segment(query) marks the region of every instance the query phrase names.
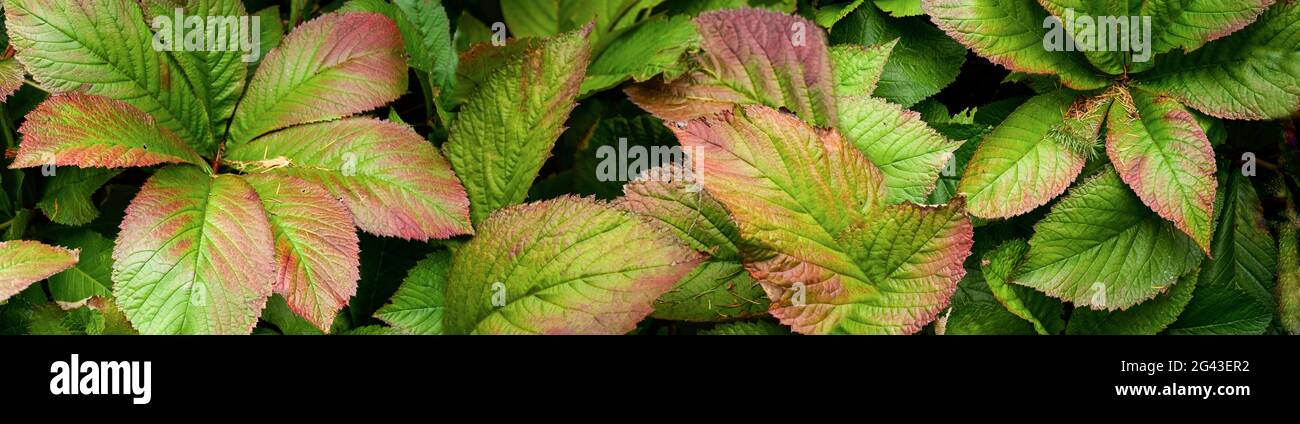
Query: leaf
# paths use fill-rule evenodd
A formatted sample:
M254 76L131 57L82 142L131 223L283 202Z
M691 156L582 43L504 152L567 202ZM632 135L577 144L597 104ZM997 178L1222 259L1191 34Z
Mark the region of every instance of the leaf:
M66 225L77 226L87 224L99 216L99 211L90 197L109 180L122 171L116 170L68 167L58 171L48 179L43 189L41 201L36 205L53 222Z
M1248 178L1237 173L1229 173L1218 191L1222 206L1215 214L1217 222L1210 252L1211 257L1202 267L1192 298L1181 315L1168 329L1169 334L1262 334L1272 320L1275 304L1271 291L1277 259L1277 250L1265 224L1262 205Z
M20 63L14 58L0 60L0 102L4 102L21 88L25 82L25 72Z
M575 30L592 23L592 31L590 36L592 56L599 56L612 41L631 28L644 17L650 14L653 8L664 0L607 0L603 1L575 0L502 0L501 12L512 35L516 37L545 37Z
M656 300L651 317L658 319L691 322L709 322L728 321L766 315L769 307L769 302L763 289L747 272L741 262L715 259L710 259L698 265L685 276L669 291Z
M923 0L923 7L935 24L955 39L996 64L1017 72L1058 75L1065 86L1078 90L1087 90L1106 87L1108 80L1096 74L1081 53L1062 51L1047 51L1043 46L1050 41L1044 23L1049 14L1031 0Z
M1148 206L1193 238L1203 251L1209 254L1213 223L1214 195L1216 187L1214 154L1210 142L1193 115L1175 101L1166 97L1153 97L1139 90L1131 93L1136 117L1124 107L1112 107L1107 122L1107 153L1122 178Z
M980 265L984 279L990 291L1001 305L1013 314L1031 323L1038 334L1043 335L1059 334L1064 328L1065 324L1061 317L1063 310L1063 304L1027 287L1011 284L1015 269L1022 260L1028 248L1028 244L1022 240L1017 239L1002 245L985 255Z
M449 251L441 250L431 254L412 269L392 299L391 303L384 306L375 313L375 317L407 333L419 335L440 335L444 333L444 314L447 308L445 294L451 263L451 255Z
M72 266L77 263L79 251L65 248L45 245L35 241L16 240L0 242L0 302L22 291L32 284L43 280Z
M936 324L936 335L1036 335L1034 328L1022 319L1011 313L997 303L977 302L953 308L947 316L938 318L942 324Z
M146 166L164 163L182 163L205 164L204 160L170 130L158 126L152 116L126 103L103 97L72 93L52 96L29 114L19 130L23 140L12 166L16 168L41 166L46 164L112 168Z
M372 13L335 13L322 16L305 23L286 36L279 47L268 53L250 82L231 124L231 141L238 146L266 133L295 125L332 120L376 108L396 99L406 92L406 70L401 37L395 24L383 15Z
M336 319L335 330L342 324L349 324L345 328L382 323L372 316L391 300L410 271L424 258L435 250L431 243L373 236L366 234L360 234L361 256L361 280L358 284L357 294L351 299L346 310L347 323L340 319Z
M837 97L842 98L860 96L869 96L875 91L892 51L897 44L897 40L874 46L863 46L851 44L832 46L829 51L831 60L834 79L834 92ZM838 105L840 111L844 109L844 105Z
M278 5L274 5L265 8L255 13L254 16L259 19L260 33L259 38L260 44L258 57L252 62L248 63L249 70L246 74L252 74L253 72L265 58L266 54L279 46L283 39L285 32L284 22L281 18L280 9Z
M265 51L251 51L253 30L242 1L236 0L145 0L141 2L147 15L170 18L178 13L184 17L184 21L172 19L167 26L154 24L162 22L152 18L150 24L155 29L154 40L172 45L170 56L175 59L208 111L211 128L215 128L218 137L224 136L224 129L243 93L248 70L246 64ZM180 31L172 32L174 27L186 26L185 31L198 31L205 38L199 42L199 49L191 50L189 37L174 38ZM202 29L187 28L192 16L204 24ZM214 151L217 140L211 140L199 150L207 152ZM242 51L244 45L251 46L248 52Z
M1075 188L1036 225L1025 262L1012 282L1039 290L1053 297L1097 310L1123 310L1148 300L1165 291L1183 275L1195 268L1204 256L1195 247L1194 242L1150 210L1128 189L1115 171L1108 168Z
M407 126L370 118L348 118L342 120L291 127L246 144L230 147L225 156L225 162L245 172L267 172L298 177L321 185L348 207L358 228L374 234L420 240L439 239L472 232L468 220L468 203L463 189L448 164L434 147Z
M864 0L854 0L848 3L831 4L820 7L815 10L814 17L817 24L830 30L835 24L861 6Z
M277 269L277 276L273 292L282 296L291 310L309 321L322 331L328 332L332 322L339 311L356 292L360 264L358 240L348 209L326 189L317 184L296 177L270 174L244 176L245 181L256 191L265 209L274 240Z
M340 12L369 12L380 13L394 21L402 37L410 67L430 75L433 82L438 88L438 92L432 94L436 97L443 92L451 92L455 82L455 74L458 62L458 55L452 44L451 26L445 10L440 2L421 0L394 0L392 4L381 0L366 0L364 1L350 1L340 8Z
M443 149L469 193L471 219L476 225L497 209L522 202L557 139L563 131L564 123L574 106L590 53L585 29L559 36L524 48L503 58L506 62L493 65L499 67L468 99L449 128L450 135Z
M65 2L52 2L45 0L5 0L6 26L18 59L41 87L54 93L76 92L123 101L157 119L158 124L196 147L208 146L212 135L209 114L200 100L199 89L191 85L178 64L168 59L165 53L152 48L153 34L145 22L142 11L137 2L123 1L73 0Z
M279 294L273 294L268 300L266 306L260 315L261 319L275 326L281 335L323 335L322 330L303 317L291 310L285 299Z
M654 301L701 261L701 257L668 234L630 214L593 200L569 197L562 198L503 209L482 223L478 236L458 249L452 257L452 272L447 282L445 323L448 334L488 334L511 333L540 334L623 334L635 329L635 324L651 312Z
M1275 288L1275 293L1277 300L1277 315L1278 321L1286 332L1292 335L1300 334L1300 260L1297 256L1297 250L1300 246L1297 240L1297 231L1294 224L1282 224L1279 232L1277 270L1278 279Z
M644 217L670 231L697 251L710 255L711 259L700 264L658 300L651 316L658 319L703 322L721 321L765 314L769 303L763 290L748 274L739 261L742 249L749 250L750 246L740 239L739 231L726 209L698 186L692 186L685 171L679 167L668 167L649 171L636 181L625 186L626 195L615 202L614 206Z
M1077 43L1071 48L1082 53L1093 67L1109 75L1119 75L1128 72L1140 72L1151 65L1150 59L1154 54L1150 49L1149 38L1146 51L1141 52L1147 60L1139 63L1132 52L1135 46L1142 46L1143 37L1151 37L1150 32L1142 32L1143 26L1130 24L1132 16L1151 16L1139 11L1137 2L1100 2L1080 0L1037 0L1055 19L1054 27L1048 28L1049 34L1045 40L1043 46L1050 42L1066 42L1062 37L1070 37L1068 42ZM1080 23L1085 17L1092 22L1085 24ZM1043 27L1049 27L1045 21Z
M1182 1L1143 1L1140 15L1153 17L1152 50L1161 53L1180 48L1190 51L1198 49L1206 43L1223 37L1245 28L1252 23L1276 1L1274 0L1186 0Z
M923 9L921 0L875 0L875 5L882 10L886 12L891 16L896 17L903 17L923 15L925 13Z
M836 121L834 87L824 33L813 23L803 18L759 9L740 9L703 13L694 20L700 34L703 51L697 61L701 70L690 73L665 85L662 81L630 87L626 91L633 102L662 119L670 121L683 121L729 109L731 104L759 104L791 110L805 120L818 126L832 126Z
M729 211L710 194L690 180L689 170L670 166L649 171L636 180L624 186L624 196L615 201L614 206L649 219L660 224L696 250L722 260L740 260L742 250L752 249L741 237L738 228Z
M1171 97L1186 105L1213 116L1225 119L1261 120L1287 117L1300 108L1300 2L1282 1L1260 16L1254 24L1223 39L1210 43L1191 53L1174 52L1163 56L1152 71L1140 74L1136 84L1153 92Z
M1075 96L1063 90L1034 97L1019 107L989 134L983 137L974 154L967 165L957 190L968 197L970 214L983 218L1004 218L1024 214L1044 204L1064 192L1083 168L1086 157L1051 138L1051 131L1065 122L1067 112Z
M922 203L933 189L942 170L961 143L952 141L941 135L922 121L919 114L883 100L869 97L841 98L839 104L840 122L838 127L845 138L860 149L872 163L879 167L884 176L887 189L887 202L891 204L907 201Z
M860 7L837 24L831 35L833 45L854 44L868 46L881 45L897 41L891 52L874 95L908 107L936 94L955 80L967 57L967 50L960 44L929 23L922 17L890 18L873 7Z
M721 324L709 330L704 331L700 333L701 335L716 336L761 336L790 335L789 329L779 324L768 321L746 321L740 322Z
M272 291L276 276L272 231L256 192L242 178L232 175L208 176L194 167L176 166L162 169L149 179L128 208L113 253L114 296L118 305L136 328L143 334L249 334Z
M673 128L681 143L706 158L703 167L705 188L732 212L745 239L767 247L777 255L748 261L745 266L773 300L772 314L800 333L909 333L917 331L945 306L963 272L960 261L969 253L971 231L958 203L943 207L927 208L905 204L881 210L884 194L881 173L835 132L817 131L792 116L765 107L753 106L734 112L692 121L684 128ZM792 299L806 289L806 306L796 306Z
M93 297L110 298L113 284L111 278L113 241L93 231L81 230L72 233L55 235L54 239L60 244L78 250L80 254L76 264L64 271L49 277L49 289L54 300L61 302L78 302Z
M1109 312L1096 311L1085 308L1075 308L1066 331L1066 335L1079 334L1132 335L1155 335L1176 320L1192 297L1196 284L1195 272L1183 277L1166 292L1158 295L1153 299L1123 311Z
M639 82L646 81L659 74L679 66L683 53L698 48L699 36L694 25L688 18L681 16L666 17L659 16L649 19L613 41L599 56L595 56L587 70L586 80L582 83L580 92L584 95L613 87L629 79Z

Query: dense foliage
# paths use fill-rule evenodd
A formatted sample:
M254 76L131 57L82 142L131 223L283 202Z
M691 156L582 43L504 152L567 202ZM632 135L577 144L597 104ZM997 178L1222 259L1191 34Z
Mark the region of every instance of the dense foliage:
M6 143L0 186L0 334L1273 334L1300 333L1300 225L1294 196L1300 188L1295 121L1300 111L1300 2L1195 0L703 0L293 0L3 0L5 53L0 58L0 128Z

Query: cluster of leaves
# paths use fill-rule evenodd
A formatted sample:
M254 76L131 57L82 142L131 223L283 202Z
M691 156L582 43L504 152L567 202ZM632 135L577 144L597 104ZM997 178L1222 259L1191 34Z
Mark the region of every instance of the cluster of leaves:
M1300 99L1300 2L1004 0L498 0L478 2L411 0L294 1L282 6L254 0L3 0L6 53L0 61L0 125L8 147L0 180L0 332L76 334L1153 334L1300 334L1300 224L1292 195L1300 186L1294 117ZM165 30L149 18L177 12L202 19L259 16L261 59L247 64L239 49L150 49ZM1080 16L1152 16L1149 59L1134 51L1052 51L1045 39L1096 37L1071 24L1055 36L1044 20ZM690 158L674 163L619 162L616 182L603 177L609 152L630 146L681 148Z

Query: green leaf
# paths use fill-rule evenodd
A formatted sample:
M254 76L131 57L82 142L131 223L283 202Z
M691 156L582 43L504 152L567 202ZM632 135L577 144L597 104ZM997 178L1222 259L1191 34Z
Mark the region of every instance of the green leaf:
M299 124L334 120L378 107L396 99L407 91L407 74L401 36L394 22L378 13L333 13L309 21L286 36L279 47L268 53L250 82L230 125L231 141L237 147L269 132Z
M860 7L836 25L831 34L833 45L854 44L868 46L881 45L897 41L891 52L874 95L908 107L924 99L934 95L954 81L966 59L967 49L930 24L922 17L892 18L873 7Z
M512 333L539 334L624 334L634 329L637 322L651 312L654 300L667 291L701 260L700 256L683 245L670 234L631 215L590 199L563 197L557 199L503 209L482 223L478 236L458 249L452 257L452 271L447 282L445 324L448 334L489 334Z
M227 164L248 173L272 173L294 176L319 184L348 207L358 227L373 234L421 240L436 239L471 233L468 218L468 203L463 189L449 165L436 149L408 126L371 118L348 118L341 120L291 127L243 145L228 147L224 159Z
M356 292L360 266L358 240L348 209L326 189L315 183L291 176L269 174L245 175L244 180L256 191L263 204L274 238L277 269L277 276L273 292L282 296L291 310L309 321L322 331L328 332L339 311Z
M266 53L266 50L244 52L241 47L252 43L252 27L241 0L145 0L141 2L147 16L166 17L169 25L160 25L165 21L154 18L149 21L155 31L154 40L172 46L170 56L180 67L203 103L218 138L224 137L224 131L244 90L248 69L246 64ZM186 33L197 31L204 37L197 49L192 49L190 37L183 35L178 39L174 36L184 33L175 29L182 26ZM205 152L213 152L219 140L207 140L199 150ZM203 29L188 28L187 23L193 17L204 23ZM178 12L184 21L171 20Z
M32 284L45 279L76 264L78 260L78 251L39 243L34 241L17 240L0 242L0 302L22 291Z
M772 314L800 333L913 333L930 321L946 304L963 272L961 261L969 254L971 229L959 202L943 207L923 207L907 204L881 209L884 198L883 176L861 153L833 131L818 131L790 115L766 107L752 106L739 111L691 121L687 126L673 128L682 144L702 156L705 188L732 212L745 239L771 250L769 257L748 256L746 266L752 276L763 285L773 303Z
M1054 0L1037 0L1057 21L1055 27L1048 28L1049 34L1044 43L1052 41L1065 41L1060 37L1069 37L1075 44L1074 49L1081 51L1091 65L1109 75L1120 75L1127 71L1138 72L1151 65L1151 58L1154 54L1148 46L1144 53L1146 61L1136 63L1131 51L1134 45L1141 46L1142 37L1151 37L1150 33L1142 33L1142 26L1129 26L1132 16L1151 16L1139 12L1137 2L1118 1ZM1092 24L1079 24L1083 16L1091 20Z
M277 278L272 232L256 192L240 177L230 175L208 176L194 167L175 166L162 169L149 179L127 210L113 254L114 296L118 305L136 328L145 334L248 334L252 330Z
M647 20L609 44L608 48L595 57L588 68L586 80L582 84L580 92L584 95L613 87L629 79L639 82L644 82L661 73L679 67L682 54L697 48L700 41L694 25L686 16L665 17L659 16Z
M1148 335L1155 335L1175 321L1193 296L1196 284L1196 273L1189 273L1165 292L1150 300L1126 310L1110 312L1098 311L1085 308L1075 308L1065 334Z
M1133 110L1123 107L1112 107L1109 114L1106 146L1108 155L1121 177L1148 206L1193 238L1203 251L1209 254L1213 222L1214 196L1216 188L1214 154L1209 140L1196 120L1182 105L1167 97L1154 97L1138 89L1131 94Z
M261 319L274 325L284 335L323 335L322 330L303 317L291 310L285 299L279 294L273 294L267 302L266 306L260 315Z
M181 66L153 46L153 35L137 2L81 0L66 2L52 2L45 0L6 0L4 4L8 34L18 51L17 58L43 88L55 93L77 92L123 101L156 119L158 124L176 134L182 140L198 148L210 147L213 134L209 113L201 100L201 91L187 79Z
M696 61L698 69L669 82L661 79L630 87L626 91L632 101L642 108L667 121L684 121L729 109L735 104L759 104L791 110L806 121L824 127L837 123L834 94L834 85L824 33L813 23L803 18L759 9L741 9L703 13L694 20L701 37L702 52Z
M1181 1L1144 1L1139 15L1152 17L1152 47L1155 52L1161 53L1180 48L1190 51L1198 49L1206 43L1229 35L1250 25L1276 1L1274 0L1185 0Z
M1025 262L1012 282L1033 288L1065 301L1099 310L1122 310L1150 299L1165 291L1183 275L1195 268L1203 257L1192 240L1150 210L1130 191L1112 168L1108 168L1075 188L1036 225Z
M970 214L983 218L1004 218L1024 214L1046 203L1065 191L1082 169L1086 159L1084 155L1060 143L1052 137L1052 130L1065 124L1067 112L1076 97L1068 91L1059 91L1034 97L1019 107L989 134L983 137L966 168L957 190L968 197ZM1099 123L1105 116L1097 116L1095 121Z
M18 131L24 137L12 167L32 167L50 164L110 168L148 166L163 163L188 163L206 165L204 160L170 130L157 126L153 117L127 103L107 98L74 93L52 96L29 114Z
M51 221L61 224L75 226L83 225L90 222L99 216L99 211L91 199L91 195L112 178L122 172L118 170L66 167L48 179L43 189L41 201L36 205Z
M884 176L888 194L887 202L891 204L907 201L922 203L933 189L941 172L961 143L952 141L941 135L921 120L919 114L875 97L839 98L840 123L838 127L844 137L863 152L872 163L879 167Z
M664 0L605 0L601 1L579 0L501 0L501 10L511 34L517 37L541 37L550 36L578 29L589 23L593 24L590 36L592 56L599 56L610 43L650 13L653 8Z
M279 5L274 5L265 8L255 13L254 16L259 19L260 32L259 39L260 44L258 57L252 62L248 63L249 70L246 75L251 75L265 58L266 54L279 46L283 39L285 32L284 22L281 18Z
M830 30L835 24L861 6L864 0L854 0L847 3L830 4L817 8L814 13L814 19L817 24Z
M903 17L923 15L925 13L923 9L921 0L875 0L875 5L882 10L886 12L891 16L896 17Z
M1035 329L1025 321L1010 312L997 303L981 302L976 302L958 306L954 306L949 314L940 318L942 324L936 324L936 334L943 335L1035 335Z
M701 332L700 335L719 336L756 336L779 335L791 335L789 329L779 324L769 321L749 321L721 324L709 330Z
M892 51L897 44L896 40L886 43L869 47L850 44L832 46L829 51L834 79L834 94L840 98L871 95L876 89ZM841 114L844 106L840 104Z
M1018 239L1005 243L984 256L980 265L984 279L990 291L1001 305L1013 314L1031 323L1038 334L1043 335L1059 334L1065 328L1065 323L1061 317L1063 312L1063 305L1060 301L1048 297L1030 288L1010 283L1014 274L1015 268L1019 265L1028 249L1028 244L1022 240Z
M651 317L666 320L693 322L708 322L727 321L767 315L769 301L764 290L747 272L740 262L727 260L711 259L700 264L684 277L669 291L656 300Z
M1139 75L1138 86L1172 97L1184 104L1218 118L1256 120L1286 118L1300 107L1300 2L1282 1L1273 6L1252 25L1225 38L1210 43L1191 53L1175 52L1162 56L1154 69Z
M1169 334L1262 334L1272 320L1275 304L1271 291L1277 260L1277 251L1272 238L1264 224L1263 206L1248 178L1237 173L1231 173L1220 186L1218 196L1222 205L1216 212L1217 221L1209 258L1203 266L1192 299L1176 322L1168 327Z
M80 251L79 259L75 265L64 271L49 277L49 288L54 300L61 302L78 302L94 296L110 299L113 284L111 277L113 261L112 254L114 243L98 233L86 230L81 230L71 233L59 234L54 237L57 243Z
M422 260L412 269L392 298L392 302L382 307L375 313L375 317L407 333L421 335L440 335L444 333L444 314L447 308L445 294L451 263L451 252L444 250L438 250Z
M1278 279L1275 288L1275 293L1277 300L1277 317L1282 327L1291 335L1300 335L1300 253L1296 225L1283 223L1279 230L1277 267Z
M456 31L454 35L454 39L457 51L462 52L468 51L472 45L490 41L493 35L492 31L488 26L468 12L462 12L456 23Z
M465 186L470 202L470 216L476 225L498 208L523 202L530 187L564 128L564 123L574 106L590 53L586 39L586 30L568 33L542 42L528 45L502 58L507 62L493 64L498 68L469 98L451 124L449 140L444 146L445 153Z
M1066 86L1078 90L1087 90L1105 87L1109 81L1096 73L1082 54L1075 52L1046 50L1043 45L1053 42L1064 43L1065 34L1058 34L1053 38L1049 38L1050 33L1043 23L1049 15L1032 0L923 0L924 9L938 26L955 39L989 60L1010 70L1032 74L1058 75Z

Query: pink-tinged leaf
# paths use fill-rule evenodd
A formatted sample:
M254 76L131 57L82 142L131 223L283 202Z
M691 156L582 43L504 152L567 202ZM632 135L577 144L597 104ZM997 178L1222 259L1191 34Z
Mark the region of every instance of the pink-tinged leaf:
M290 309L327 333L337 313L356 292L359 275L359 241L352 223L352 218L346 207L320 185L296 177L270 174L258 174L243 177L258 194L266 211L275 241L276 264L278 268L274 291L284 297Z
M650 225L634 215L595 200L565 196L554 200L509 207L494 213L480 225L478 236L454 252L446 292L445 328L449 334L625 334L652 311L654 302L700 262L702 257L659 226Z
M795 117L765 107L751 106L741 111L693 120L683 127L672 126L682 144L696 152L692 159L703 162L703 186L731 211L745 240L768 249L767 255L746 254L746 267L772 298L771 312L797 331L808 333L913 333L930 321L946 304L961 274L961 263L970 251L971 227L959 203L932 209L906 204L885 208L884 175L836 132L815 129Z
M25 78L25 73L21 65L16 59L10 58L0 61L0 102L4 102L24 84Z
M1112 107L1108 118L1107 153L1125 183L1130 186L1144 203L1190 236L1209 255L1213 225L1212 219L1217 182L1215 177L1216 167L1211 143L1193 115L1178 102L1170 98L1153 96L1141 90L1134 90L1131 96L1135 114L1131 114L1123 107Z
M1043 44L1053 41L1043 23L1049 14L1033 0L923 0L923 7L934 23L959 42L991 61L1012 70L1025 73L1058 75L1064 85L1074 89L1085 90L1105 87L1109 82L1094 70L1082 53L1067 51L1048 51Z
M469 203L464 189L448 163L436 149L408 126L371 118L349 118L343 120L295 126L248 143L228 148L224 158L227 164L248 173L269 172L294 176L320 184L348 207L358 227L373 234L422 240L437 239L472 233L469 221Z
M933 320L946 307L965 271L962 265L973 245L973 229L959 202L941 206L922 206L906 203L888 207L868 217L865 223L851 228L842 235L839 244L855 262L856 275L846 275L785 255L746 264L751 274L762 283L773 303L769 312L797 332L809 334L912 334Z
M158 126L152 117L127 103L107 98L76 93L54 95L28 114L19 131L23 138L12 167L16 168L42 166L46 164L110 168L148 166L163 163L205 163L200 156L167 128Z
M699 70L682 77L680 81L653 83L647 86L630 88L627 92L634 103L666 120L686 120L724 110L718 103L760 104L790 110L805 120L821 127L829 127L837 122L831 66L824 32L814 23L801 17L760 9L739 9L703 13L694 20L702 39L702 53L697 59ZM688 104L699 100L716 106L702 107Z
M38 282L73 266L78 262L79 251L47 245L38 242L22 240L0 242L0 302L22 291L32 284Z
M232 175L209 176L195 167L177 166L162 169L149 179L127 209L113 254L114 295L117 303L135 327L143 334L249 334L271 293L277 276L272 231L258 194L240 177Z
M207 110L198 89L185 77L181 66L166 52L153 47L154 35L138 2L123 0L5 0L5 25L18 59L41 87L53 93L78 92L123 101L154 117L160 126L167 128L192 146L205 148L212 147L213 130Z
M966 168L957 190L968 197L970 214L983 218L1004 218L1024 214L1046 203L1064 192L1079 174L1087 160L1085 154L1072 148L1057 136L1062 128L1068 128L1067 114L1076 96L1066 91L1059 91L1034 97L1011 113L1009 117L981 141ZM1105 114L1085 119L1100 122ZM1086 124L1081 127L1093 128Z
M268 53L255 74L234 116L231 128L232 142L244 143L268 132L298 124L326 121L348 116L381 106L399 97L406 92L407 69L401 37L393 21L378 13L336 13L322 16L302 25L285 37L280 46Z

